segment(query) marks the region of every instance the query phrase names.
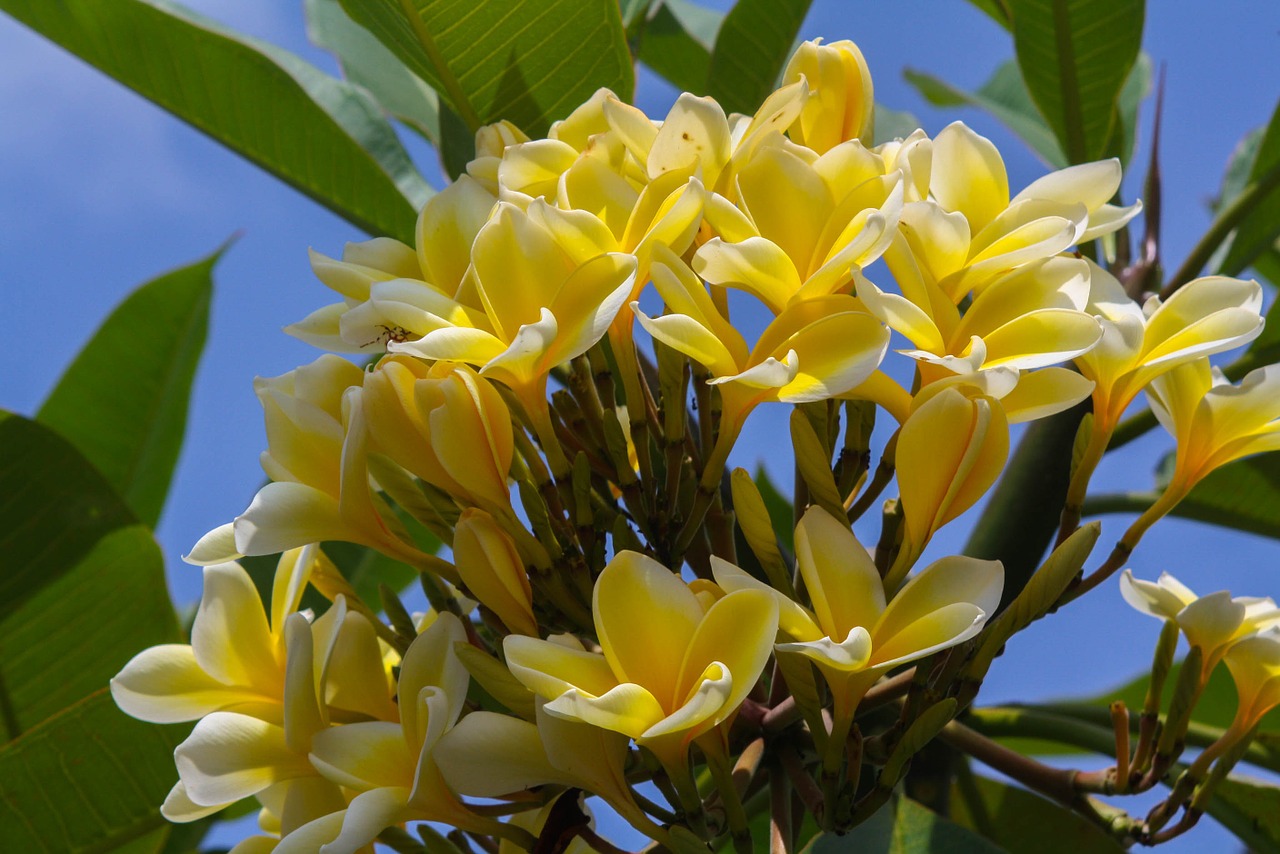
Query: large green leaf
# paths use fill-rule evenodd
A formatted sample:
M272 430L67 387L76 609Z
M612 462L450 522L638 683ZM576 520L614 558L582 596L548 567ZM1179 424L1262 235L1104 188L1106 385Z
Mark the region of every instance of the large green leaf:
M349 81L368 90L387 112L416 130L432 143L438 143L440 136L440 122L438 97L435 91L408 68L370 33L351 19L343 10L339 0L305 0L308 35L314 44L329 51L339 60L344 74Z
M1121 852L1125 849L1111 837L1081 815L1023 789L1010 786L988 778L972 775L967 778L968 784L953 784L951 820L978 833L1009 851L1035 851L1039 854L1076 854L1083 851L1099 854L1103 852Z
M6 449L0 468L0 702L7 744L0 748L0 837L11 850L106 850L141 837L161 825L157 809L174 778L171 751L183 728L166 731L133 722L117 711L105 692L107 682L140 648L179 639L176 621L166 593L162 556L151 535L91 464L67 441L48 428L18 415L0 415L0 446Z
M1144 0L1010 0L1016 57L1029 93L1057 137L1069 162L1078 163L1096 159L1106 154L1117 117L1117 102L1122 88L1139 53L1144 17Z
M711 57L708 84L709 93L729 112L752 114L774 88L791 50L812 0L738 0L720 28Z
M429 188L417 173L375 103L362 91L325 74L283 50L236 35L171 4L157 0L0 0L0 9L242 155L367 232L413 241L416 209L429 194Z
M786 498L771 480L763 466L757 466L754 480L763 498L772 523L780 543L788 554L794 554L794 511L792 502Z
M1250 151L1246 150L1245 159L1250 164L1243 185L1229 186L1228 182L1239 178L1229 172L1223 188L1222 201L1227 204L1246 189L1269 182L1270 190L1236 229L1218 267L1218 272L1232 276L1237 275L1262 254L1275 251L1275 244L1280 235L1280 184L1275 181L1275 173L1280 172L1280 105L1279 103L1267 127Z
M638 58L646 65L681 90L698 94L706 93L711 63L711 53L724 18L723 13L707 9L685 0L664 0L653 8L639 35L640 40Z
M804 850L809 854L861 854L868 851L884 854L996 854L1004 850L967 828L943 818L921 805L905 797L893 796L891 800L864 822L843 836L821 834Z
M1232 775L1221 782L1215 790L1207 811L1242 841L1249 851L1280 851L1280 788L1260 781Z
M38 413L37 420L64 435L98 469L142 521L154 528L160 516L182 443L192 382L205 341L212 290L212 272L222 250L195 264L169 272L139 287L114 310L73 362Z
M104 687L61 713L37 726L0 750L0 837L7 852L158 852L168 835L168 826L158 809L177 778L171 754L189 727L152 725L131 719L118 710Z
M481 3L463 3L444 0L341 0L343 8L446 100L473 131L481 124L507 119L534 137L544 135L552 121L566 116L600 87L610 87L619 97L630 100L634 86L633 71L617 0L493 0Z

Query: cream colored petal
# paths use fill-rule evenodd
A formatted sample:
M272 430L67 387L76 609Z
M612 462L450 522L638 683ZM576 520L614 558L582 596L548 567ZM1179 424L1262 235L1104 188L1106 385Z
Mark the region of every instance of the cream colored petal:
M749 218L734 204L718 193L708 192L705 198L704 217L713 232L723 240L730 243L739 243L751 237L758 237L759 233Z
M1131 205L1124 207L1106 204L1095 210L1091 210L1088 222L1088 226L1078 238L1078 243L1082 244L1117 231L1136 217L1144 209L1140 200Z
M206 566L231 562L244 556L236 550L234 530L234 523L226 523L205 534L192 548L188 555L182 556L185 562L199 566Z
M1121 163L1116 157L1072 166L1050 173L1034 181L1012 199L1011 204L1028 199L1041 199L1069 204L1081 203L1091 212L1101 207L1111 199L1119 187L1121 179Z
M794 154L781 148L765 148L739 171L737 181L743 205L761 235L780 248L797 266L806 265L813 254L815 243L835 203L825 182L814 169Z
M507 147L504 151L498 170L498 179L500 186L535 197L544 195L554 197L558 178L573 165L579 154L571 145L552 139L540 139Z
M1069 309L1050 309L1030 312L982 336L988 352L985 367L1007 366L1030 370L1064 362L1090 350L1102 336L1102 329L1098 320L1082 312Z
M577 782L574 777L555 768L549 761L536 725L517 718L485 711L477 711L469 714L443 736L433 751L433 757L450 788L461 795L475 797L497 797L549 783L571 786Z
M274 854L280 842L278 838L271 836L253 836L241 840L229 849L227 854Z
M739 590L757 590L769 593L774 597L779 609L779 629L797 641L809 641L821 636L822 632L812 615L802 606L781 592L756 579L738 567L714 555L711 558L711 567L716 583L729 594Z
M367 618L359 613L349 611L340 615L335 627L331 650L321 645L319 651L328 656L324 667L325 703L334 708L383 720L394 720L397 714L382 663L382 651L374 628Z
M680 679L675 696L687 695L696 690L698 678L714 663L721 663L732 675L732 684L717 722L740 705L758 679L770 655L777 632L779 609L775 597L766 591L740 589L715 602L708 610L690 642L680 667Z
M301 483L268 483L260 489L248 508L235 521L235 537L238 550L247 555L261 555L270 554L325 540L349 539L354 535L342 518L337 498Z
M726 347L736 365L745 363L748 353L748 349L741 335L720 313L707 291L701 279L669 248L656 244L653 248L653 261L651 273L654 286L672 314L683 314L693 318L712 332Z
M203 592L200 605L192 626L191 639L194 659L209 676L227 685L251 687L277 697L283 688L281 663L275 659L275 646L259 594L248 574L238 564L228 563L205 567Z
M883 660L879 650L892 642L894 638L935 613L955 603L966 603L975 606L985 619L994 613L1000 602L1004 579L1003 567L999 561L989 561L961 556L949 556L934 562L909 580L892 599L872 630L877 649L875 660L879 662ZM942 642L945 638L940 638L929 643Z
M650 151L659 132L657 126L640 110L622 101L615 96L604 101L602 111L611 129L622 139L628 150L640 163L647 163Z
M1023 373L1018 377L1016 386L1008 393L1000 397L1000 404L1010 424L1021 423L1046 417L1065 410L1089 397L1096 384L1075 371L1066 368L1050 367L1035 371Z
M880 365L887 350L890 337L889 330L872 315L861 312L844 312L827 317L807 326L795 334L788 342L795 356L796 374L778 393L778 400L788 403L802 403L823 400L845 393L867 379Z
M1222 645L1233 639L1242 625L1245 617L1245 605L1233 600L1229 591L1224 590L1200 597L1187 605L1177 615L1177 622L1192 646L1200 646L1207 659Z
M440 614L430 626L418 635L405 653L401 665L398 690L401 720L407 735L416 732L420 744L425 728L423 722L417 721L417 699L422 690L429 686L438 687L448 699L446 714L448 726L455 722L465 702L470 676L454 652L454 644L466 642L466 632L460 620L452 614Z
M553 365L548 356L560 332L558 320L548 308L542 308L539 321L521 326L508 347L501 353L490 360L481 370L481 376L499 381L511 386L520 387L533 382L548 372Z
M311 763L322 776L336 784L357 791L363 791L389 786L411 787L417 756L406 743L400 725L391 722L371 721L346 724L325 730L314 737L310 754Z
M802 284L794 263L780 247L763 237L751 237L739 243L726 243L715 237L697 251L693 261L693 269L711 284L742 289L757 297L776 313L780 313Z
M190 800L183 783L179 780L169 792L160 808L160 812L168 821L176 823L189 823L216 813L232 804L227 803L204 806L197 804Z
M345 302L324 306L312 312L301 320L283 327L282 332L313 346L330 352L345 353L375 352L382 347L382 339L373 336L349 342L343 330L347 315L353 310L363 307L368 303L361 303L355 306Z
M576 267L600 255L616 251L620 248L609 227L596 216L581 210L563 210L538 198L528 206L527 213L532 222L552 235L558 246L566 252Z
M992 282L974 299L953 335L965 341L971 335L984 335L1032 312L1051 308L1086 311L1090 295L1090 269L1086 261L1070 257L1054 256L1024 265Z
M472 257L485 310L500 337L510 341L522 326L537 322L541 310L550 304L555 293L573 270L572 260L556 242L552 234L532 220L527 213L508 203L500 203L490 219L476 236Z
M704 366L715 376L732 376L738 372L740 365L725 345L715 334L693 318L682 314L670 314L657 318L651 318L642 312L637 301L631 305L641 325L650 336Z
M891 328L908 338L917 348L940 354L945 351L945 343L941 333L928 313L904 297L884 292L860 274L855 276L857 297L865 304L868 310Z
M709 384L736 383L752 389L761 389L765 390L780 389L797 378L799 368L794 349L786 353L781 360L771 356L739 373L709 380Z
M639 685L632 683L623 683L598 696L592 696L572 689L547 702L544 707L547 712L562 717L581 721L635 738L641 737L652 727L667 717L667 713L651 693Z
M885 596L880 575L867 551L858 541L846 523L837 520L816 505L809 508L797 526L795 534L796 560L821 628L828 638L846 638L855 626L872 627L885 607Z
M903 626L873 650L871 666L879 670L888 669L950 647L969 639L980 631L989 614L970 602L954 602L921 617L913 623Z
M300 602L308 584L313 566L320 557L319 548L316 544L284 552L279 559L273 581L270 605L271 611L270 624L273 634L280 636L288 616L299 609Z
M346 815L346 810L344 809L310 821L279 841L271 854L314 854L322 849L325 844L337 838L341 831Z
M1221 276L1211 276L1194 280L1186 284L1150 313L1147 322L1146 342L1148 350L1173 338L1180 332L1195 323L1221 312L1232 314L1238 312L1248 315L1257 315L1261 309L1262 297L1261 288L1256 281L1235 279Z
M453 543L454 561L463 582L474 597L496 614L511 632L538 637L537 624L532 611L532 593L526 570L515 544L490 515L474 507L463 512L456 526Z
M416 244L421 266L429 282L447 291L458 288L470 263L471 247L476 235L487 220L497 199L477 181L468 175L462 175L430 199L421 211L416 228Z
M504 653L508 668L516 678L533 692L546 699L553 699L568 691L577 689L594 696L600 696L617 686L618 681L603 655L570 648L555 642L509 634L503 641Z
M372 843L383 830L416 817L408 805L407 791L399 788L382 788L366 792L354 798L345 813L339 835L333 841L319 847L319 854L354 854Z
M684 170L696 163L700 165L704 183L712 187L731 154L729 127L722 108L712 99L683 93L677 99L654 139L648 153L647 169L650 180L657 179L663 172Z
M279 697L266 697L245 688L223 684L207 674L197 663L190 646L179 644L167 644L149 648L136 655L110 682L111 693L116 704L130 716L153 723L171 723L196 720L216 710L234 708L247 703L279 703Z
M907 203L903 206L899 226L911 253L917 261L938 282L962 267L968 260L972 230L969 222L962 213L948 211L932 200ZM891 257L886 259L897 278L903 278ZM920 296L904 291L909 298L920 303Z
M641 684L666 708L673 708L677 699L680 664L703 618L703 611L696 598L678 575L651 558L637 552L623 551L611 559L596 581L592 608L603 654L619 681ZM661 631L655 631L654 614L661 614Z
M1184 607L1196 598L1195 594L1180 585L1176 587L1166 583L1163 575L1159 583L1146 581L1135 578L1131 569L1125 569L1119 580L1122 597L1133 607L1141 612L1163 620L1175 619Z
M851 673L861 671L867 667L872 651L872 642L867 629L861 626L854 626L842 642L826 637L803 643L786 643L777 645L778 651L803 655L824 668L843 673Z
M225 804L252 795L280 781L315 773L306 757L290 750L285 742L283 728L245 715L223 712L215 712L202 719L175 751L175 763L190 800L197 805Z
M597 256L580 267L566 281L549 306L560 326L555 342L548 352L548 359L554 364L566 362L584 353L600 340L623 308L632 291L637 270L637 263L634 257L616 252Z
M296 753L306 753L310 747L312 736L321 731L327 724L319 703L316 684L313 640L310 623L304 614L294 612L286 621L284 626L287 654L284 690L284 728L286 745Z
M1007 173L998 151L991 142L975 133L961 122L955 122L944 129L934 138L930 185L931 193L946 210L962 212L969 221L972 232L976 233L1009 205Z

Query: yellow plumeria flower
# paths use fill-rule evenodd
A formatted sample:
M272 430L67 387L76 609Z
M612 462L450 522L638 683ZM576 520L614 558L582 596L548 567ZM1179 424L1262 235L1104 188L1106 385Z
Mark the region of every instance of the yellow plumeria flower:
M803 149L763 145L741 165L736 178L737 210L712 203L707 212L708 223L721 235L706 242L693 258L693 269L711 284L742 289L760 298L776 315L795 302L833 294L849 286L853 272L873 263L887 248L895 232L902 205L901 174L885 174L879 158L855 140L836 147L819 157Z
M999 403L980 394L967 395L958 387L948 387L930 397L911 412L899 434L896 462L905 530L898 558L885 580L886 589L895 590L935 532L974 505L1000 475L1008 456L1009 436L1007 419Z
M465 504L486 506L494 512L511 512L507 478L515 451L510 412L495 387L464 364L444 362L428 365L410 356L392 355L380 360L375 370L364 375L363 403L370 436L370 450L379 453Z
M441 614L411 643L401 663L397 689L398 719L361 721L326 729L312 737L310 763L327 780L358 793L344 811L319 819L282 841L276 852L320 851L326 854L349 854L370 843L386 828L409 821L442 821L460 829L489 834L502 828L497 822L473 814L446 785L432 756L433 747L457 720L465 702L469 676L453 651L454 644L466 641L466 632L460 621L451 614Z
M699 278L679 259L659 248L654 252L653 281L669 312L653 319L631 304L642 326L658 340L707 367L724 401L721 434L727 452L751 409L763 402L802 403L833 398L861 384L877 369L887 349L889 332L878 319L865 312L857 300L846 295L833 295L792 304L766 328L750 352L740 334L722 317Z
M1147 396L1154 414L1177 441L1175 469L1166 490L1180 498L1185 495L1204 477L1217 468L1249 455L1280 449L1280 365L1269 365L1249 372L1238 385L1231 385L1221 372L1211 367L1206 357L1179 366L1155 379L1147 389Z
M819 39L803 42L790 59L782 75L783 85L792 84L804 77L810 89L810 97L788 134L792 140L821 154L846 141L856 139L867 145L872 143L874 115L874 92L870 72L862 53L852 41L842 40L826 44Z
M211 531L197 543L185 560L198 564L219 563L246 555L270 554L325 540L343 540L366 545L411 565L421 565L427 556L391 532L375 504L367 468L367 428L360 388L365 372L340 357L326 354L315 362L278 377L257 379L254 384L265 413L268 449L261 457L262 468L273 481L258 491L249 507L232 523Z
M1260 315L1263 293L1257 282L1221 277L1206 277L1189 282L1163 302L1153 295L1141 308L1131 300L1115 277L1092 264L1090 309L1103 325L1103 336L1094 348L1074 359L1082 374L1096 383L1093 392L1093 424L1089 442L1077 466L1068 491L1067 508L1079 508L1083 503L1090 476L1099 462L1122 415L1139 393L1157 377L1180 365L1248 343L1261 333L1264 321Z
M1197 595L1167 572L1162 574L1155 583L1138 579L1127 568L1120 578L1120 589L1125 601L1139 611L1162 620L1175 622L1186 637L1190 645L1201 649L1203 657L1201 685L1205 683L1213 669L1237 640L1273 626L1280 626L1280 609L1271 598L1234 597L1226 590L1203 596Z
M900 221L900 237L886 253L885 259L897 279L929 278L957 305L969 291L982 291L995 277L1028 262L1056 255L1071 246L1116 230L1140 211L1140 204L1121 209L1108 203L1120 184L1121 170L1117 159L1081 164L1041 177L1011 199L1003 160L992 143L958 122L948 126L932 141L928 181L930 199L905 204ZM916 169L912 179L920 182L922 170Z
M652 751L670 772L684 776L690 742L730 719L758 679L769 656L777 628L778 607L772 596L756 591L736 591L707 606L676 574L643 554L624 550L609 562L596 581L592 611L602 653L589 652L575 644L510 635L503 642L509 669L525 686L548 701L545 710L557 716L582 721L629 736Z
M551 427L546 398L546 382L551 368L581 355L602 338L631 292L637 268L636 258L619 252L602 252L590 235L551 229L546 223L556 216L542 200L534 200L527 211L502 202L475 239L473 263L479 295L492 330L457 325L432 331L417 341L390 344L388 349L434 360L463 362L479 367L482 375L507 385L517 395L548 449L558 446Z
M1247 733L1270 711L1280 705L1280 630L1274 627L1236 642L1225 654L1225 661L1234 681L1238 696L1237 712L1229 731L1240 735Z

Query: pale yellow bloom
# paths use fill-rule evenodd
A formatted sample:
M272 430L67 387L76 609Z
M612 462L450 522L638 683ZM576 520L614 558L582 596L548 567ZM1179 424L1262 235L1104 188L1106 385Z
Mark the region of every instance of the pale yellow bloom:
M905 534L898 560L886 579L886 589L895 589L936 531L974 505L993 484L1001 472L1008 456L1009 440L1007 420L1000 403L980 395L967 396L953 386L939 392L913 410L900 430L896 461L905 529Z
M1247 733L1270 711L1280 705L1280 629L1272 628L1236 642L1225 654L1225 661L1235 683L1238 697L1238 708L1230 730L1236 733Z
M865 312L854 297L833 295L795 303L772 321L749 352L741 335L719 313L701 281L681 260L662 250L656 251L652 279L669 312L653 319L632 305L641 324L654 338L707 367L723 398L724 432L734 436L750 411L762 402L804 403L836 397L860 384L876 370L887 348L889 333L877 318Z
M1175 468L1166 490L1179 498L1186 495L1199 481L1215 469L1249 455L1280 449L1280 365L1269 365L1252 371L1234 386L1203 357L1179 366L1153 380L1146 390L1154 414L1177 441Z
M757 296L776 314L795 302L829 295L847 289L854 274L880 257L895 234L902 205L901 174L885 174L879 157L855 141L837 146L819 157L803 149L764 145L743 162L736 177L737 210L710 202L706 219L719 236L704 243L693 259L693 269L711 284L742 289Z
M874 96L871 75L862 53L852 41L842 40L826 44L819 39L803 42L789 60L781 78L784 85L798 82L802 77L808 82L810 97L789 132L791 139L821 154L846 141L856 139L867 145L871 145L874 116Z
M198 542L186 559L197 564L219 563L246 555L269 554L325 540L343 540L366 545L411 565L420 565L427 557L390 530L375 502L367 467L367 427L360 387L364 379L363 370L339 357L326 354L315 362L278 377L257 379L254 384L265 413L268 449L261 457L262 468L273 481L258 491L250 505L231 525L215 529Z
M547 701L546 712L625 734L648 748L670 769L683 769L690 742L730 719L759 677L768 658L777 628L778 609L773 597L755 590L731 593L707 607L674 572L640 553L625 551L613 557L596 581L592 613L603 653L591 653L567 640L557 642L512 635L503 640L508 666L517 679Z
M1138 610L1155 618L1174 621L1193 647L1199 647L1202 652L1202 685L1233 643L1261 630L1280 625L1280 609L1271 598L1234 597L1226 590L1200 597L1167 572L1154 582L1136 579L1127 568L1120 578L1120 589L1125 601Z
M372 720L345 724L322 731L311 739L310 763L327 780L358 793L344 811L319 819L282 841L276 852L320 851L324 854L348 854L372 842L386 827L410 821L442 821L459 828L489 834L496 823L472 814L445 783L431 754L438 740L458 719L465 701L469 676L453 652L453 645L467 640L462 623L451 614L442 614L412 642L401 663L397 690L398 720Z
M488 513L472 508L463 512L456 525L453 543L454 561L462 582L479 602L494 612L510 632L537 637L539 633L533 611L531 586L525 567L514 542Z
M363 402L370 435L370 450L379 453L463 503L488 507L494 512L511 511L507 479L514 453L511 414L495 387L464 364L442 362L430 366L410 356L393 355L380 360L375 370L364 376Z
M1003 584L1002 563L957 556L941 559L920 572L889 600L873 560L848 527L817 506L810 508L796 528L796 561L813 606L807 609L725 561L712 557L713 572L720 586L729 591L755 589L770 592L779 603L779 630L791 640L777 644L778 651L802 655L816 663L831 687L838 715L851 715L866 690L891 668L955 645L979 633L999 603Z

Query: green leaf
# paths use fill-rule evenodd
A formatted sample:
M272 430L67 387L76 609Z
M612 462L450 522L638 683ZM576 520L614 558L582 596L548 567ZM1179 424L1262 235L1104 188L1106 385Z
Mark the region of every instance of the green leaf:
M1113 127L1113 133L1104 154L1118 157L1122 164L1128 164L1132 157L1137 136L1138 109L1151 92L1153 75L1151 58L1144 52L1139 54L1121 90L1117 103L1117 120Z
M893 110L876 103L874 107L874 141L876 145L889 141L904 138L921 126L917 117L909 112Z
M1238 275L1260 255L1273 250L1280 235L1280 188L1272 180L1271 189L1236 229L1223 259L1218 267L1218 273L1230 276ZM1280 103L1276 109L1252 156L1252 161L1245 184L1237 189L1224 186L1223 200L1228 201L1253 186L1267 180L1268 176L1280 169ZM1233 195L1227 195L1229 189L1236 189Z
M895 795L887 804L847 834L840 836L828 834L819 835L805 850L806 854L862 854L867 851L882 854L996 854L1003 850L967 828L943 818L908 798Z
M429 188L413 168L393 132L372 100L360 90L325 74L283 50L233 34L160 0L0 0L0 9L217 140L367 232L413 242L417 207L429 196Z
M160 726L133 720L118 710L104 687L0 749L0 837L8 851L37 852L156 852L162 847L169 828L158 808L177 779L172 753L190 726Z
M142 647L179 640L178 627L166 593L162 556L148 529L140 523L102 475L66 440L40 423L5 413L0 416L0 446L6 449L0 468L0 549L6 570L0 577L0 705L6 743L0 750L0 836L9 851L105 851L139 839L163 824L157 809L175 778L171 751L187 728L160 728L132 721L117 710L106 692L107 681Z
M71 441L106 478L143 523L153 527L158 523L182 444L192 383L206 337L212 288L212 271L222 254L222 249L203 260L163 275L139 287L116 308L81 351L39 411L37 419Z
M1017 61L1032 98L1051 127L1070 163L1079 163L1100 158L1106 151L1117 116L1118 96L1139 54L1144 18L1144 0L1009 0Z
M1082 816L1026 790L1007 785L988 778L972 775L967 778L972 784L958 783L953 785L951 819L960 825L979 833L1008 851L1035 851L1039 854L1076 854L1081 851L1096 852L1124 852L1124 848L1110 836Z
M971 4L985 13L1005 30L1012 30L1011 16L1009 8L1009 0L970 0Z
M1249 851L1280 851L1280 788L1262 781L1233 775L1219 782L1207 807L1208 812L1243 842Z
M1053 132L1046 123L1033 102L1017 65L1012 59L1000 65L989 80L973 93L967 92L927 73L908 68L904 72L904 77L930 104L940 107L974 106L984 110L1003 123L1033 149L1052 167L1061 168L1068 163Z
M680 90L700 94L707 91L711 62L711 50L723 19L723 14L678 0L664 0L652 12L640 37L638 59Z
M564 117L601 87L609 87L620 97L630 101L634 86L634 75L617 0L501 0L479 4L432 0L340 0L350 17L370 31L414 73L433 87L473 131L481 125L506 118L533 137L544 136L552 121Z
M774 88L792 48L809 7L811 0L738 0L725 18L715 42L711 57L708 87L710 94L729 112L753 114Z
M440 118L437 92L409 69L368 31L354 22L343 10L338 0L305 0L308 36L314 44L330 52L338 59L347 80L366 89L388 113L413 128L433 144L438 144L440 137Z

